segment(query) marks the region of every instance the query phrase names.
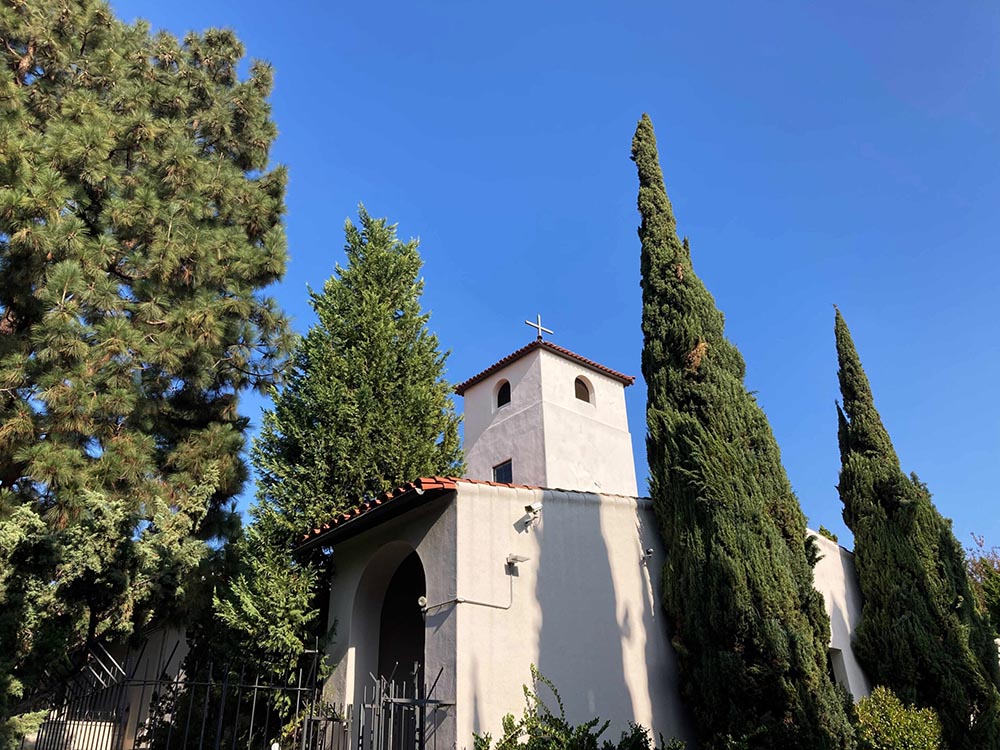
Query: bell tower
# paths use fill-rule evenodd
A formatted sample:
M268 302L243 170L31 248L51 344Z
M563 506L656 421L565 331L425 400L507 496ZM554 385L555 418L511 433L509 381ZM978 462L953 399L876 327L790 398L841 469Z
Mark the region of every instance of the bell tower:
M635 468L625 406L624 388L634 383L634 378L615 371L543 339L541 333L552 333L541 326L540 317L537 323L525 322L539 330L537 339L457 386L455 391L464 398L465 451L469 478L549 488L637 496Z

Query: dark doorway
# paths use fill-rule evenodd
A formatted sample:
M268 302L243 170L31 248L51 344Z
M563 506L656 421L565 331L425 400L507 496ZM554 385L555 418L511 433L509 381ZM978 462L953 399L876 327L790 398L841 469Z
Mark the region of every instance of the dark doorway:
M418 598L425 595L426 587L424 571L417 553L413 552L400 563L387 588L381 612L379 643L378 676L388 679L395 673L392 679L399 681L408 679L416 672L418 676L418 681L422 680L424 657L424 620Z

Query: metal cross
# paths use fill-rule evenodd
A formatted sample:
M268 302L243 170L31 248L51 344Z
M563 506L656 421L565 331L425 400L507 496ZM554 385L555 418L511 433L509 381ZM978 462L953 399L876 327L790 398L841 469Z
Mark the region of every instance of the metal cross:
M538 314L534 323L526 319L525 324L529 326L537 329L537 339L542 341L543 333L553 334L553 331L542 326L540 314Z

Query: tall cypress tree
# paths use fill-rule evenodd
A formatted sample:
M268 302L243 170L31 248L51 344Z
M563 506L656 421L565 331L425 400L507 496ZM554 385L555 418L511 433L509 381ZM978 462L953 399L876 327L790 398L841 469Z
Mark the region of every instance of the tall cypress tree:
M269 149L276 133L267 102L273 76L267 64L254 63L243 81L236 73L244 48L230 31L191 34L182 42L163 32L152 37L146 24L124 25L101 0L39 0L3 4L0 13L0 254L0 742L19 728L2 720L18 713L45 671L59 673L79 647L100 639L127 636L159 615L184 608L190 583L215 546L210 540L232 524L234 499L247 475L241 455L248 421L238 409L242 390L269 387L291 344L285 319L262 291L285 271L284 170L269 167Z
M864 599L861 622L855 634L854 650L873 683L886 685L905 702L935 709L941 720L947 745L952 750L1000 747L1000 669L988 622L977 611L962 549L952 532L951 523L936 510L926 486L914 475L906 476L874 404L871 388L842 315L836 311L835 330L843 408L837 406L842 464L838 489L844 505L844 520L854 534L856 566Z
M361 206L358 226L346 222L346 267L338 266L321 293L311 292L311 304L319 320L297 346L285 387L277 393L252 452L252 461L259 474L257 503L252 510L253 526L244 547L248 566L232 593L220 601L220 614L265 664L288 665L293 662L315 618L308 596L318 571L292 559L293 548L303 536L349 506L424 475L459 475L464 469L450 384L444 379L445 354L440 352L437 337L427 329L429 314L421 312L421 261L416 240L402 242L385 219L373 219ZM285 638L281 641L270 617L255 617L256 612L285 613L279 623ZM295 603L283 593L289 585L300 593ZM276 597L273 606L262 606L260 599Z
M678 240L674 216L664 187L651 120L643 114L632 142L632 158L638 167L644 345L642 367L647 386L647 449L650 467L650 490L669 557L663 573L664 600L679 661L683 694L693 714L702 748L847 748L853 737L842 694L832 683L825 668L829 629L822 600L811 584L815 547L807 535L805 521L781 464L779 450L763 412L744 385L744 361L735 347L723 337L723 316L693 269L688 242Z

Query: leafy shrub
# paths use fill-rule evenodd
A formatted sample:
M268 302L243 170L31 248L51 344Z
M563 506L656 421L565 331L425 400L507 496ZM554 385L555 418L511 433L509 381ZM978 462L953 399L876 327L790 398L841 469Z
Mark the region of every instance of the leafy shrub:
M858 750L940 750L942 741L942 731L939 719L932 709L920 709L914 706L905 706L893 692L884 686L880 686L857 704L858 724Z
M503 735L494 747L492 736L488 733L474 735L474 750L683 750L685 743L672 739L669 743L654 747L649 730L638 725L630 723L629 730L623 733L617 744L609 740L599 741L611 722L595 718L575 727L567 721L562 701L555 686L531 665L532 687L523 686L526 703L525 711L519 719L510 713L502 719ZM555 714L538 695L539 683L552 693L559 712Z

